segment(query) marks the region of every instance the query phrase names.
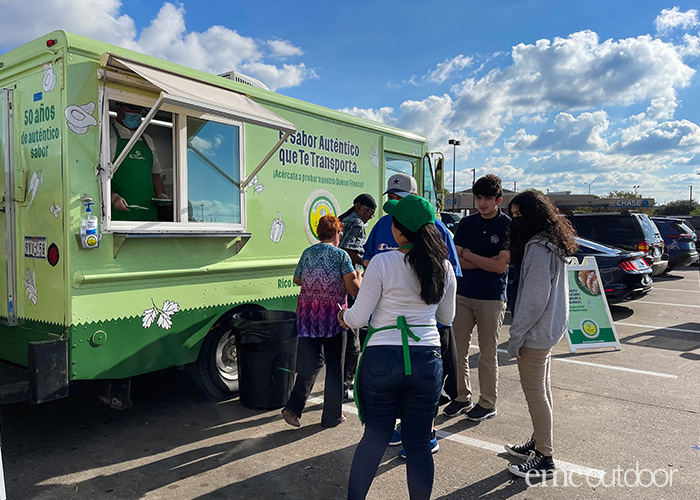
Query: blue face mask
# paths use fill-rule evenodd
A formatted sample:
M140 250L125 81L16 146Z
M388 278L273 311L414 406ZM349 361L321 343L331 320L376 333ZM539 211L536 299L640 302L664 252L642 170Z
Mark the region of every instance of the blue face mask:
M125 116L123 120L124 124L127 128L134 129L138 127L141 123L141 115L138 113L125 113Z

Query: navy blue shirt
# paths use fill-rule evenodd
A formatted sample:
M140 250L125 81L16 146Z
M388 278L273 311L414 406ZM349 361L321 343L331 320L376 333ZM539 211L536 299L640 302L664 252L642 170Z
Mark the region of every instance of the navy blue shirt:
M461 247L465 247L475 254L489 258L496 256L502 251L507 249L507 233L510 223L510 218L499 209L499 213L493 218L485 219L478 213L462 219L460 221L454 237L454 244ZM506 301L507 275L507 269L502 275L481 269L462 269L463 276L457 279L457 294L468 298L484 300L499 300Z

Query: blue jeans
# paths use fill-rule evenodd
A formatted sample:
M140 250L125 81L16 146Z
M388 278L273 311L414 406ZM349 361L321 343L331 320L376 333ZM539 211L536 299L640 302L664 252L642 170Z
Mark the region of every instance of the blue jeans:
M406 455L406 465L409 493L412 500L429 499L434 479L434 467L430 444L431 429L442 386L442 361L439 347L411 347L412 376L405 376L402 346L373 346L366 349L362 357L359 376L359 395L365 423L364 434L354 454L349 480L348 499L352 500L365 498L393 433L396 417L400 415L402 439Z

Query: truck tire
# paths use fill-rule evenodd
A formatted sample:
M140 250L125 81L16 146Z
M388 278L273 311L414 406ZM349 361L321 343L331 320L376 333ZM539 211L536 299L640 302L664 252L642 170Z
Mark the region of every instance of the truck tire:
M225 400L237 396L239 391L238 376L238 364L235 338L229 323L233 315L248 310L265 310L262 306L251 304L233 309L224 315L209 331L203 343L197 360L190 364L186 365L186 370L197 389L207 397L219 400Z

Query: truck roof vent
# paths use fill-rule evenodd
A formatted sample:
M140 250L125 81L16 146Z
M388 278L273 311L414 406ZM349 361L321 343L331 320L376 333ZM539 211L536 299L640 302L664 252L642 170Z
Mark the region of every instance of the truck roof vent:
M241 83L266 90L270 90L266 85L257 79L234 71L229 71L219 75L219 76Z

